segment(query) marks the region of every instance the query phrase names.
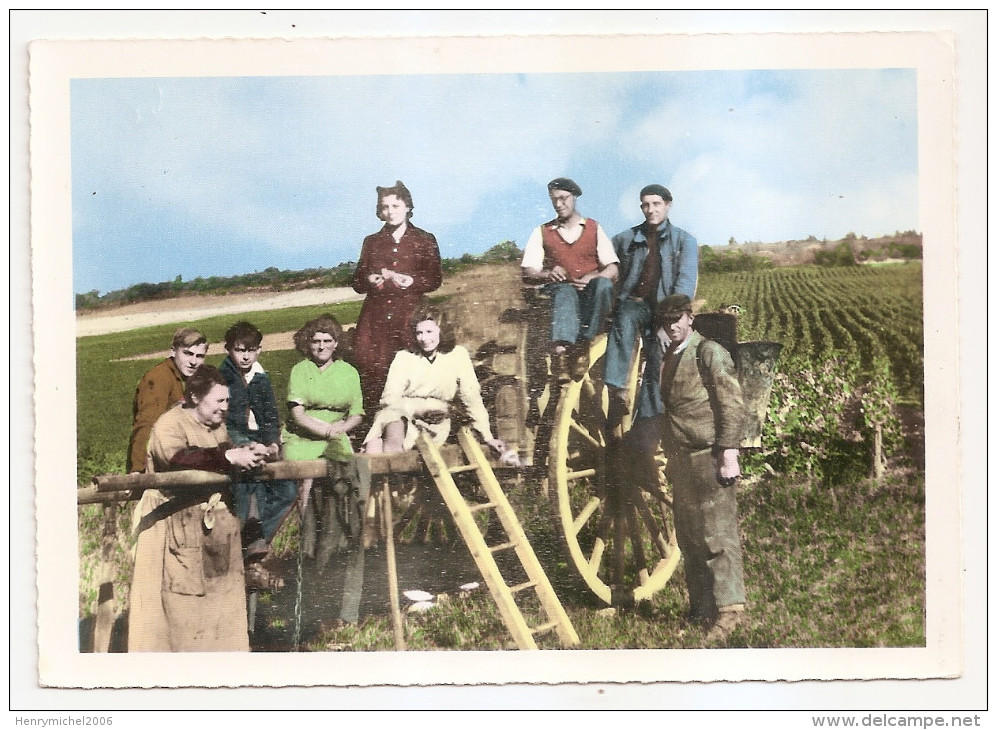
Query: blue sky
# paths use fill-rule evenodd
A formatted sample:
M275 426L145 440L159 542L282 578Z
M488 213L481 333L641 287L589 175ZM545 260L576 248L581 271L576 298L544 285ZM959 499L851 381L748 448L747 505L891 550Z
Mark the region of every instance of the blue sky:
M71 86L74 291L108 291L139 283L253 272L272 266L292 270L357 260L363 237L378 229L375 187L402 179L414 194L413 223L436 234L443 256L479 253L506 239L523 245L533 227L552 216L545 185L552 177L569 176L581 185L580 212L599 220L610 235L640 221L637 192L650 181L667 185L674 195L671 221L694 234L701 244L724 245L732 235L739 242L886 234L918 227L916 73L911 69L873 69L489 75L76 79Z

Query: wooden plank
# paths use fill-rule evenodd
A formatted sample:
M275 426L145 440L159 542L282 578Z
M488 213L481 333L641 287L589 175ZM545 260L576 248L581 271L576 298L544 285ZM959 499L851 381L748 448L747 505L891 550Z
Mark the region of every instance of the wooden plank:
M399 606L399 594L395 551L394 546L393 523L390 486L389 481L385 480L380 496L381 498L382 526L385 536L389 596L394 646L397 651L404 651L406 647L404 626Z
M223 486L233 483L230 475L200 470L182 470L158 473L111 474L94 476L92 480L98 491L121 491L139 489L146 489ZM294 480L326 477L329 472L329 462L323 459L300 461L283 461L266 464L258 470L244 474L247 480L287 479Z
M183 470L158 473L109 474L93 476L91 487L78 488L77 493L77 504L105 503L138 499L145 489L171 489L223 487L233 483L230 475L198 470ZM290 480L322 478L329 475L329 462L324 459L298 461L282 461L266 464L260 469L245 475L248 480L283 479ZM425 466L417 450L392 454L357 454L356 458L366 464L371 475L383 475L401 473L421 473ZM458 467L464 464L464 456L459 446L448 444L438 447L447 467ZM496 462L490 462L493 469L506 470L512 468Z
M96 486L77 488L77 505L108 503L127 501L137 499L141 493L141 490L114 491L98 492Z
M223 474L198 470L186 470L182 471L147 474L142 473L101 475L93 477L93 482L96 486L98 491L115 491L186 487L197 487L224 486L231 483L230 478Z

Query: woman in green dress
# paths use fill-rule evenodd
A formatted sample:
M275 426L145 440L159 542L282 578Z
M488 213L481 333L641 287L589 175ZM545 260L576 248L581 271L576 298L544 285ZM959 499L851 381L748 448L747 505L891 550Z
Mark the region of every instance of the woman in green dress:
M332 507L345 496L342 492L349 488L348 479L353 452L348 434L361 423L363 415L362 395L359 372L353 366L337 356L337 349L342 336L342 328L334 316L326 313L306 323L294 336L295 348L307 358L293 367L290 374L287 397L289 416L283 434L285 460L307 460L326 458L338 466L340 474L336 475L336 467L330 467L330 478L321 480L315 485L311 479L302 480L299 492L299 508L303 523L305 554L314 555L314 544L316 511L323 513L324 530L336 532L336 510ZM314 485L317 503L309 510L309 497ZM322 566L331 555L322 555Z

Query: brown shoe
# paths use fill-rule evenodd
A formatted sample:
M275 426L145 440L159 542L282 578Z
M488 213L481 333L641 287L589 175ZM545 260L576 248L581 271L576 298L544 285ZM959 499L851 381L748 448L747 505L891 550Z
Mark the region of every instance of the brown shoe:
M265 568L261 562L253 562L245 565L245 582L247 590L260 590L270 592L279 592L284 586L284 580L279 576Z
M552 378L559 381L567 381L570 376L569 358L567 353L551 353L551 359L550 370Z
M606 429L607 433L611 434L618 437L623 435L614 433L621 425L624 418L630 411L627 401L627 391L621 388L609 387L609 400Z
M726 642L729 637L733 632L742 622L744 618L744 604L736 604L734 605L721 608L715 620L706 635L705 639L707 643L722 642Z
M570 354L571 378L576 381L583 379L588 370L590 365L589 350L589 342L585 340L581 340L573 346Z

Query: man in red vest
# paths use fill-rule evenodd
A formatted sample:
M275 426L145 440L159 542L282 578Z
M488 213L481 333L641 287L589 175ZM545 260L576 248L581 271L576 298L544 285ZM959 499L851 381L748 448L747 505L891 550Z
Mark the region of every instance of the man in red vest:
M548 193L557 217L535 229L528 240L521 265L525 284L541 285L541 290L550 297L552 313L551 336L552 373L559 376L570 373L577 380L587 371L589 343L600 331L613 304L613 285L618 273L618 258L611 241L596 220L582 217L576 208L576 200L582 193L580 187L569 178L557 178L548 183Z

